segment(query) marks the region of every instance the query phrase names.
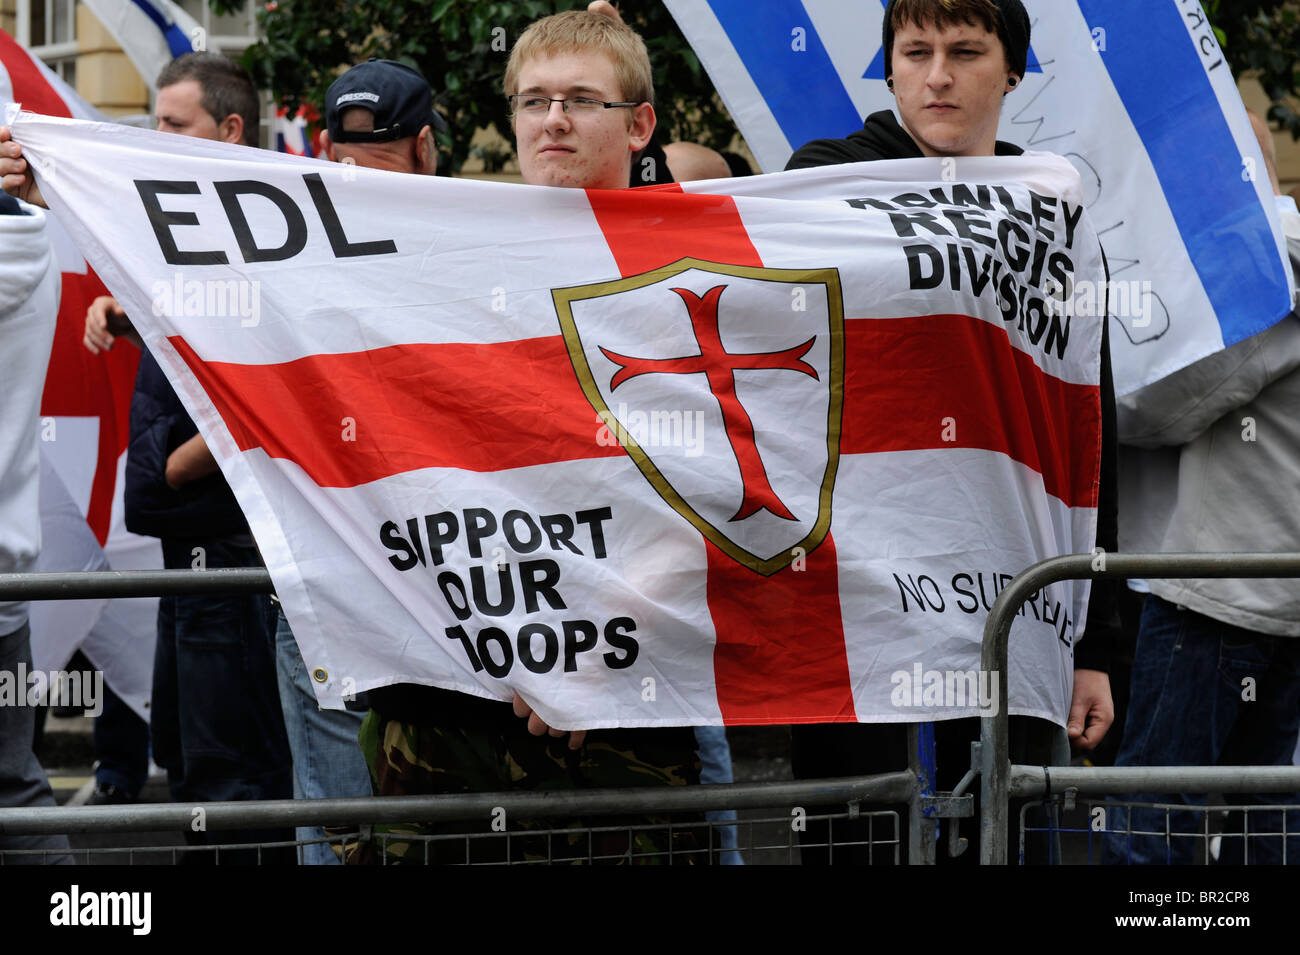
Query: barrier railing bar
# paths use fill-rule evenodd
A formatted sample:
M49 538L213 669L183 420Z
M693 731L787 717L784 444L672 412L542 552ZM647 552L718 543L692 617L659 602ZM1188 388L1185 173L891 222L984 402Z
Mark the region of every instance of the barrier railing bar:
M0 601L169 596L181 594L253 594L274 592L270 574L263 568L214 568L205 570L149 570L8 574L0 574Z
M1041 766L1013 765L1009 769L1008 790L1011 797L1035 797L1075 790L1079 795L1125 793L1151 793L1213 792L1218 793L1288 792L1300 791L1300 766L1130 767L1051 767L1050 778Z
M906 771L869 776L790 782L735 783L693 786L512 793L472 793L436 796L395 796L334 799L267 800L230 803L178 803L112 806L0 808L0 834L12 835L169 830L188 830L194 818L194 808L203 807L206 829L297 827L301 826L352 826L368 823L401 823L491 818L494 810L502 807L509 818L538 818L619 815L798 806L826 806L852 802L907 803L916 784L915 776Z
M934 796L936 768L935 764L933 723L909 723L907 729L907 742L909 754L909 770L916 782L909 804L909 865L936 865L939 821L932 811L927 812L922 805L922 796ZM949 825L955 825L954 819Z
M208 804L212 828L240 827L247 820L270 825L320 822L320 810L344 812L326 825L410 821L413 806L393 805L403 800L430 801L418 810L431 820L466 818L502 805L533 816L756 807L796 799L815 805L844 801L905 802L916 797L917 777L904 771L873 777L881 788L822 799L828 789L840 793L851 780L814 781L823 791L807 791L808 784L737 784L691 788L680 793L659 789L527 794L479 794L450 797L386 797L378 807L369 800L292 800L232 805ZM1023 602L1044 586L1066 579L1131 578L1300 578L1300 554L1224 554L1082 554L1049 559L1024 570L1000 592L985 623L980 664L985 671L1006 674L1009 631ZM216 568L207 570L159 570L0 575L0 600L74 599L208 593L272 593L270 574L263 569ZM981 864L1005 864L1011 772L1008 751L1007 679L999 679L997 715L981 718L982 763ZM84 824L99 831L165 828L187 825L192 812L188 806L156 806L55 808L0 810L0 833L79 832L68 825ZM1199 779L1194 768L1172 767L1182 780ZM1065 787L1059 768L1053 772L1053 789ZM1035 767L1016 767L1019 786L1033 783L1019 773ZM1096 790L1105 786L1101 776L1089 775ZM1169 792L1195 790L1184 781ZM1107 777L1126 786L1132 777ZM755 793L728 792L750 785ZM1226 779L1214 791L1246 791L1226 788ZM1254 789L1268 792L1264 778ZM538 798L535 807L517 801ZM62 822L41 820L52 813ZM779 786L795 786L786 794ZM1092 767L1085 774L1102 772Z
M1046 585L1065 579L1132 578L1300 578L1300 554L1117 554L1099 553L1056 557L1038 563L1021 572L1000 592L986 620L981 653L981 669L1005 676L1010 629L1023 602ZM997 680L999 699L995 715L981 718L982 759L981 802L981 864L1005 865L1007 861L1006 835L1009 822L1009 752L1008 747L1007 678ZM1052 770L1054 789L1057 770Z

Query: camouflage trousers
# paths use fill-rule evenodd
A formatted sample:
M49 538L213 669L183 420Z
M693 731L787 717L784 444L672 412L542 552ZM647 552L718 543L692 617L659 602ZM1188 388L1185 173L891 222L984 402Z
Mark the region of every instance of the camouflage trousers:
M582 748L569 751L566 738L529 735L525 721L514 716L506 705L501 717L412 724L386 718L372 710L363 724L359 739L378 795L400 795L543 791L698 784L700 765L691 728L624 729L590 731ZM480 820L373 826L357 845L347 847L346 861L353 864L537 862L687 863L708 861L709 834L701 812L688 816L619 816L534 820L507 819L500 809Z

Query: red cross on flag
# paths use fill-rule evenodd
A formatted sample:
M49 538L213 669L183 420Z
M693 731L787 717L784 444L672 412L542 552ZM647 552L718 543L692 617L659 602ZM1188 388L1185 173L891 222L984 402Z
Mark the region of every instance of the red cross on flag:
M1101 257L1072 166L1049 154L982 160L905 160L653 190L593 192L408 176L133 130L106 137L89 125L23 115L13 130L35 162L58 162L49 199L134 320L197 422L249 518L324 704L391 682L420 682L505 701L517 690L555 727L942 719L988 711L989 675L977 675L980 629L998 589L1029 563L1093 547L1100 448L1099 378ZM1027 602L1011 636L1010 709L1064 722L1087 582L1062 582Z
M830 495L821 493L834 487L843 394L843 321L839 280L834 270L779 270L726 266L688 258L637 277L555 292L560 325L583 392L657 493L732 558L766 576L776 572L821 543L830 525ZM767 340L796 342L767 352L728 351L725 341ZM629 316L660 312L664 335L646 343L642 326ZM790 407L807 410L798 427L789 427ZM637 349L656 352L655 357L626 355ZM803 309L792 311L794 298L802 293Z

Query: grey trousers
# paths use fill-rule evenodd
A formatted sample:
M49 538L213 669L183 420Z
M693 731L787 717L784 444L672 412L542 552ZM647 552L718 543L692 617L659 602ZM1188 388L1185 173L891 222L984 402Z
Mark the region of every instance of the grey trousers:
M33 751L35 708L26 705L27 682L19 682L19 663L23 664L25 674L31 671L30 628L26 622L19 630L0 637L0 680L10 682L15 698L0 700L0 807L11 808L57 805L48 781ZM0 835L0 860L5 864L73 864L68 841L65 835ZM36 854L9 855L9 850L43 850Z

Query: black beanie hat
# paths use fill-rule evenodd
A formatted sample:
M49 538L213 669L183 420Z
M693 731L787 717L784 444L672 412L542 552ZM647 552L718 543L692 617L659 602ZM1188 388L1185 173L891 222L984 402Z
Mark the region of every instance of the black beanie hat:
M997 32L1013 72L1023 78L1027 68L1027 59L1030 42L1030 19L1020 0L992 0L999 11ZM883 45L885 57L885 72L888 77L892 72L891 58L894 33L891 20L897 0L890 0L885 12L883 27Z

